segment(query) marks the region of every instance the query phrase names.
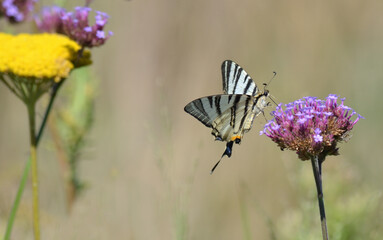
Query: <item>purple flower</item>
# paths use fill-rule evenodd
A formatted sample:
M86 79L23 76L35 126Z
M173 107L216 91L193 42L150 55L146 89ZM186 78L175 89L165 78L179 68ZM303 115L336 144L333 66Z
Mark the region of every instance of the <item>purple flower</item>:
M338 95L331 94L324 100L317 99L314 97L307 97L297 100L292 103L286 104L286 111L279 105L273 114L274 118L266 124L261 132L272 139L282 149L288 149L296 151L301 160L307 160L314 156L320 155L324 157L328 155L338 155L337 143L342 141L348 137L353 127L362 117L349 107L344 105L344 99L341 99L341 104L337 103ZM358 116L354 119L354 115Z
M41 12L40 15L36 15L34 18L37 28L41 31L39 32L59 33L63 34L63 27L62 20L61 18L65 15L66 11L65 9L57 6L53 6L49 7L44 7Z
M109 16L105 13L96 11L95 21L95 25L90 25L88 20L89 14L92 10L88 7L76 7L74 12L70 12L64 13L61 17L61 21L63 26L63 30L64 34L68 36L84 47L90 47L88 48L99 46L104 44L107 39L113 34L110 32L106 35L104 31L104 25L108 22Z
M24 21L33 10L34 6L34 4L38 1L36 0L4 0L2 1L0 0L0 17L5 16L10 22L11 23L18 23Z
M90 47L88 48L99 46L104 44L106 40L110 38L114 34L110 31L105 35L104 27L108 21L109 17L106 13L96 11L95 21L94 25L90 25L88 19L92 9L88 7L75 7L74 12L67 12L64 8L55 7L44 8L40 16L35 17L35 21L38 28L43 32L54 32L66 35L83 47Z

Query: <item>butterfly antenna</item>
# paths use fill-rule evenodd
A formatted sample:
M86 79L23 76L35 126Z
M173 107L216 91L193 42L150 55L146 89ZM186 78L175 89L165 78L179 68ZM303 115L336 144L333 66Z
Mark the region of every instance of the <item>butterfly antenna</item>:
M264 90L266 90L266 87L269 86L269 85L271 82L275 77L277 73L274 71L273 72L273 76L272 77L267 84L265 83L263 83L264 87Z
M232 153L232 149L234 141L231 141L226 144L226 148L224 152L219 160L214 166L211 171L210 174L213 174L214 171L221 161L222 159L225 155L229 157L230 158Z
M265 119L267 123L268 121L265 115L264 111L262 111L263 116Z

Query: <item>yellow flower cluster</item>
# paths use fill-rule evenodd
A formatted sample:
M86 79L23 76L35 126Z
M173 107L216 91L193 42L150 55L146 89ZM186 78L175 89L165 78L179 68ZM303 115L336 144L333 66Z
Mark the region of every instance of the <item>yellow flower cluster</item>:
M43 79L53 79L58 83L62 78L66 78L74 67L74 62L77 62L76 66L91 64L89 51L84 53L82 58L77 61L79 45L65 36L57 34L21 34L15 36L3 33L0 33L0 73L10 73L22 77L29 77Z

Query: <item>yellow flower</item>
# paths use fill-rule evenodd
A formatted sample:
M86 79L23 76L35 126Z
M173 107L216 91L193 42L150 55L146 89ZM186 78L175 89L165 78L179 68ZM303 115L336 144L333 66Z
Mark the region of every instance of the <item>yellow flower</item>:
M85 51L80 59L78 59L80 47L77 43L62 35L56 34L21 34L15 36L3 33L0 33L0 75L1 73L34 79L54 79L55 82L59 82L62 78L66 78L77 62L76 67L78 66L87 65L91 63L89 51Z
M91 63L89 51L82 51L79 55L80 47L77 43L62 35L54 34L22 34L14 36L0 32L0 81L2 82L26 104L34 104L42 94L48 91L55 83L59 83L68 76L71 70L76 67L87 65Z

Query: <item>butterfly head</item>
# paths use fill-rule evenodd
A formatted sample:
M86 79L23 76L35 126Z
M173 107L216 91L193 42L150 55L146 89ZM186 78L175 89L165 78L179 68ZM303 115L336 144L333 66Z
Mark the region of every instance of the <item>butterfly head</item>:
M269 97L270 93L269 95L269 90L266 89L266 86L265 86L263 94L263 96L268 97Z
M261 104L265 107L270 106L271 104L271 102L268 102L267 99L268 98L276 105L278 105L274 100L269 92L269 90L265 89L264 90L264 91L262 95L262 99L260 99L263 104Z

